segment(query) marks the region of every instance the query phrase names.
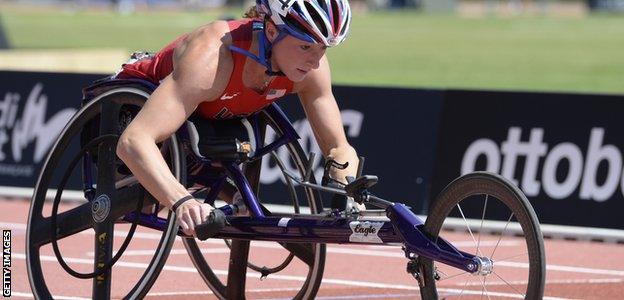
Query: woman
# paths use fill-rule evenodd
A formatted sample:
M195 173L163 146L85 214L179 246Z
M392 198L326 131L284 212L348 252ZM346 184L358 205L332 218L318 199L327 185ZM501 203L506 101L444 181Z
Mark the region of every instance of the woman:
M143 186L163 205L176 211L179 224L186 234L195 235L194 227L205 221L214 207L197 201L185 201L192 198L186 188L176 181L156 145L174 133L193 112L207 119L222 119L248 115L259 110L288 93L297 93L303 106L318 143L325 157L341 162L350 162L345 170L334 169L330 175L335 179L346 183L345 176L354 176L357 168L357 153L347 142L338 107L331 90L330 68L325 53L328 47L338 45L348 34L351 15L347 0L258 0L257 5L246 14L245 19L230 21L215 21L178 38L155 55L124 66L118 78L138 77L160 83L138 114L121 135L116 152Z

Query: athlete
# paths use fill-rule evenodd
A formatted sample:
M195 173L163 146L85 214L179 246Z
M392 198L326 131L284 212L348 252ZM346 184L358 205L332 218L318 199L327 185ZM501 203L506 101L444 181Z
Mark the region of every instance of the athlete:
M171 136L193 114L209 119L225 119L249 115L260 110L286 94L296 93L299 97L322 153L326 158L350 163L345 170L332 168L330 177L341 182L346 182L345 176L355 176L358 162L356 152L346 139L339 110L331 89L330 68L325 53L327 48L340 44L348 34L351 14L347 0L259 0L240 20L212 22L178 38L156 54L124 65L117 78L143 78L159 84L137 115L124 131L118 142L117 153L143 186L163 205L176 210L178 221L184 233L194 235L196 226L206 221L213 207L198 201L186 201L192 198L186 188L177 181L169 169L156 144ZM240 195L229 195L230 201Z

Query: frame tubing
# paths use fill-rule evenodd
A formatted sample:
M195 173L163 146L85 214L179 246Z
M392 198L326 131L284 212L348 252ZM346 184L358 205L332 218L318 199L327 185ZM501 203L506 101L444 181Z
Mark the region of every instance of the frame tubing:
M234 181L239 190L247 208L253 216L260 218L264 218L265 216L258 202L254 192L250 184L236 163L230 162L225 167L230 176Z
M387 208L387 215L393 223L397 232L402 236L402 239L406 245L407 251L412 252L430 259L473 273L477 271L477 262L475 256L459 251L442 238L438 237L437 241L433 241L426 236L423 231L423 221L415 215L403 204L398 203Z

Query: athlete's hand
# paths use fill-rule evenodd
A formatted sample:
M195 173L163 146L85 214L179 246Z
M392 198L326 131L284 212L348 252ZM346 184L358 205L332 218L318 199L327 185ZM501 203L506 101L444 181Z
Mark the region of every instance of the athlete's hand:
M185 234L195 236L195 227L200 224L206 221L208 217L214 208L208 204L195 201L187 201L181 205L177 209L176 214L178 223L182 229Z

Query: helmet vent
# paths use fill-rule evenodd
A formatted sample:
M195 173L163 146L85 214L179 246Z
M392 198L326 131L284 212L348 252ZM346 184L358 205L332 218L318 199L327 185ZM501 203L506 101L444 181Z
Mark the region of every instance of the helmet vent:
M348 14L344 24L341 24L342 26L339 36L340 34L340 36L344 35L349 23L350 23L351 16L352 15Z
M323 18L311 3L307 1L304 1L304 5L306 6L306 9L309 13L316 26L316 27L320 29L323 36L327 36L328 34L328 30L325 25L323 21Z
M341 29L338 27L343 24L340 24L340 9L336 0L331 0L331 7L333 18L333 22L334 26L333 31L336 32Z
M287 14L286 17L282 17L283 22L289 26L290 28L294 29L299 32L299 33L304 34L308 31L306 29L301 23L300 25L299 21L294 18L291 14Z

